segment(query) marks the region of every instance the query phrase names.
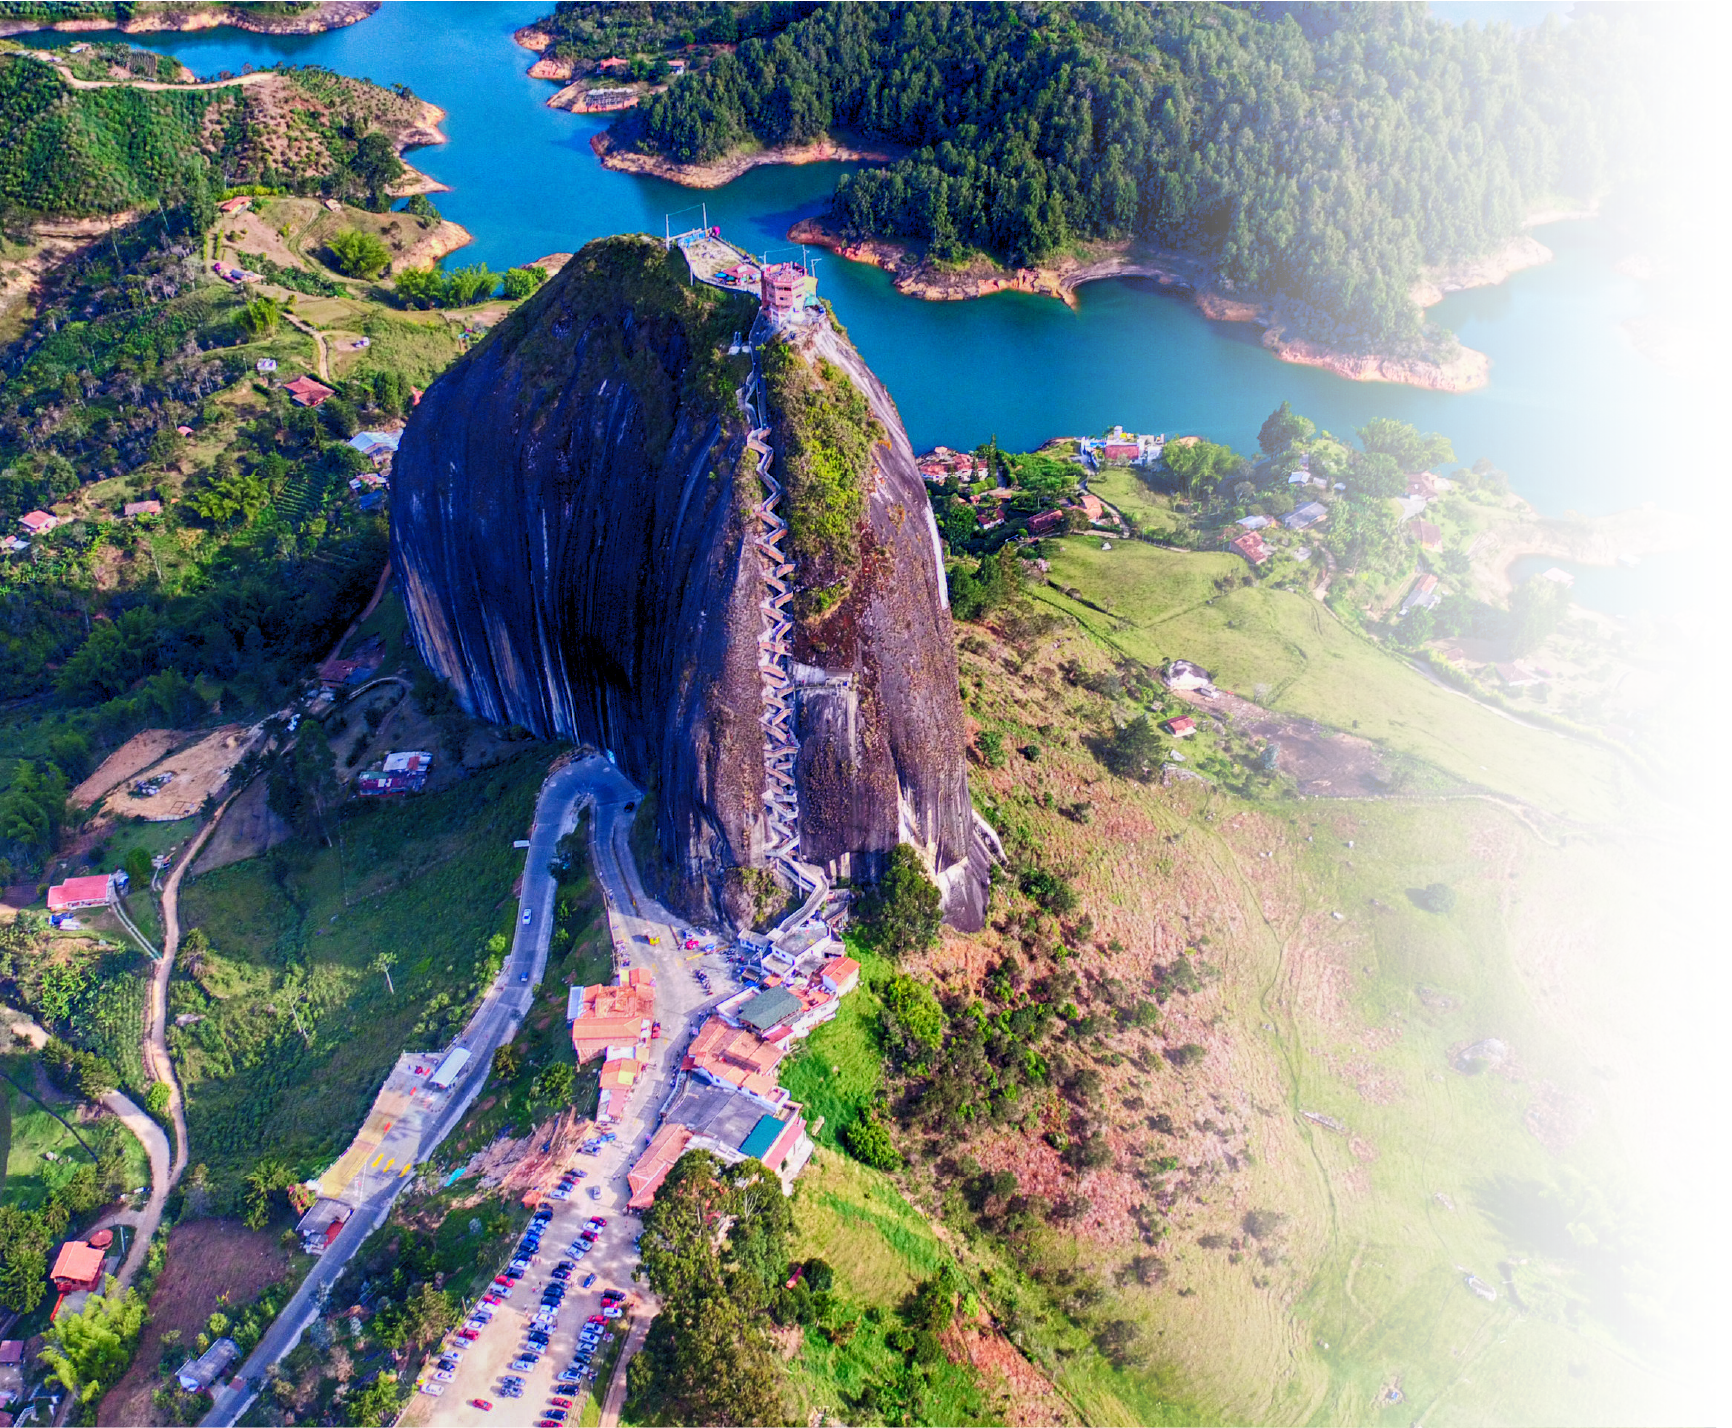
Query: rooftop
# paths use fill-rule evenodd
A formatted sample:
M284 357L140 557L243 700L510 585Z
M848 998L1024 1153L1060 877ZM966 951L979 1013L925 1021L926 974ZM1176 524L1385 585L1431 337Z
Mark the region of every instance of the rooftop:
M766 1031L798 1015L804 1009L802 999L783 987L773 987L762 991L739 1009L738 1017L741 1022L761 1032Z
M93 1284L100 1279L105 1256L103 1250L82 1241L69 1241L62 1245L50 1274L52 1280L84 1285Z

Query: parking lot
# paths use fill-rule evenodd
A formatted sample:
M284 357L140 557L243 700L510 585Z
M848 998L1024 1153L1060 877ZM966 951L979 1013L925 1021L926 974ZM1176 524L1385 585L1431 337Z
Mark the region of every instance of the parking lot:
M544 1225L533 1221L512 1262L523 1275L507 1288L496 1284L502 1302L480 1305L475 1318L445 1341L455 1351L450 1379L431 1378L442 1389L438 1396L416 1395L430 1410L413 1414L416 1421L461 1424L532 1424L552 1412L575 1424L592 1385L588 1380L555 1384L559 1374L572 1364L590 1317L603 1313L603 1296L609 1291L624 1292L618 1317L606 1320L602 1333L623 1332L625 1317L639 1296L629 1274L637 1262L633 1242L638 1230L635 1217L616 1218L609 1194L593 1200L586 1191L598 1180L598 1170L587 1168L569 1200L543 1202L551 1217ZM563 1262L572 1265L565 1296L546 1332L547 1344L531 1346L528 1340L549 1285L557 1282L554 1272ZM586 1252L570 1253L593 1215L607 1220ZM612 1340L599 1336L594 1344L594 1363L599 1366ZM504 1388L509 1378L522 1381L520 1395L511 1397ZM539 1356L532 1365L520 1358L527 1346ZM552 1404L555 1397L572 1400L569 1410ZM479 1407L475 1400L492 1404L490 1410ZM598 1158L582 1157L593 1166Z
M658 1015L668 1033L651 1042L647 1076L631 1097L611 1139L575 1161L585 1173L569 1200L544 1202L552 1215L526 1273L460 1355L449 1380L432 1380L441 1389L437 1397L417 1392L401 1420L405 1425L531 1424L539 1421L555 1396L573 1399L564 1423L579 1423L587 1391L556 1392L555 1379L572 1361L586 1319L600 1310L604 1290L626 1291L624 1317L609 1322L609 1330L621 1334L635 1312L653 1314L658 1304L631 1276L640 1263L634 1243L642 1222L625 1206L631 1192L625 1172L647 1144L685 1048L708 1009L737 987L725 953L693 954L680 949L675 934L676 919L643 891L624 844L633 805L603 806L598 814L604 853L597 866L608 899L618 967L647 966L655 971ZM518 1374L512 1370L552 1272L592 1215L608 1219L593 1248L578 1261L548 1346L533 1367ZM523 1378L522 1397L506 1397L499 1388L508 1374ZM598 1402L607 1385L593 1384ZM475 1406L476 1400L492 1403L489 1411ZM586 1289L582 1281L592 1273L595 1281Z

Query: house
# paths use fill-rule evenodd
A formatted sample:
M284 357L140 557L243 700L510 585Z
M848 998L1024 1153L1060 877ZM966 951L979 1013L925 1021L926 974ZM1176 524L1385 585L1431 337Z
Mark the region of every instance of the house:
M823 963L818 970L818 977L822 986L837 997L847 995L859 985L860 963L848 956L837 956Z
M1297 470L1290 473L1288 479L1289 486L1309 484L1312 479L1308 470Z
M47 896L47 909L52 914L83 908L106 906L113 900L114 890L111 875L100 874L66 879L60 884L50 887Z
M49 1276L57 1291L63 1295L84 1291L94 1291L101 1287L106 1246L97 1246L84 1241L68 1241L61 1247Z
M1051 510L1036 514L1027 521L1026 526L1027 533L1034 536L1040 536L1052 531L1062 528L1065 517L1063 510Z
M1442 550L1442 533L1439 527L1432 523L1422 520L1416 520L1411 523L1411 530L1414 538L1423 549L1433 551Z
M1417 608L1430 608L1436 605L1441 596L1437 576L1426 572L1417 578L1400 606L1399 615L1404 616L1411 610Z
M616 984L583 987L581 999L569 1007L573 1048L579 1064L599 1055L611 1054L610 1048L648 1042L655 1011L655 984L653 974L647 967L620 971Z
M655 1194L674 1164L685 1151L694 1133L685 1125L669 1119L657 1132L628 1172L627 1179L632 1193L628 1202L629 1208L640 1211L653 1203Z
M1257 532L1273 523L1268 517L1262 515L1249 515L1238 520L1234 523L1248 531Z
M1259 566L1270 558L1271 553L1264 544L1262 537L1258 532L1252 531L1244 534L1231 541L1230 548L1245 558L1254 566Z
M381 769L364 771L357 779L358 792L363 796L379 796L398 792L421 791L425 786L433 757L431 753L423 751L388 752Z
M32 510L19 518L19 523L33 535L41 535L54 528L60 523L52 514L39 510Z
M183 438L191 438L195 433L194 428L183 424L176 427L176 431L177 435Z
M284 384L283 389L288 392L295 403L303 407L316 408L334 395L334 391L309 375L302 376Z
M1290 529L1297 530L1307 529L1323 520L1328 514L1327 508L1318 501L1308 502L1281 519L1282 523Z
M239 1347L232 1338L224 1336L215 1340L205 1352L182 1367L177 1376L177 1382L182 1390L189 1393L207 1392L241 1357Z
M255 365L256 371L262 374L272 373L278 370L278 364L275 359L267 358L260 358Z
M1091 493L1084 492L1079 495L1079 503L1087 515L1091 523L1097 523L1105 519L1106 511L1104 504L1100 499Z
M1162 678L1169 689L1213 692L1212 674L1204 669L1187 660L1173 660L1164 669Z
M1408 474L1406 481L1406 491L1408 496L1427 501L1434 499L1440 494L1439 478L1428 472Z
M754 996L738 1010L737 1016L740 1023L763 1035L781 1024L794 1020L803 1010L802 1000L787 988L778 986L765 989Z
M1194 719L1188 716L1181 716L1167 722L1166 728L1171 736L1177 738L1188 738L1195 734L1197 726Z
M141 516L160 515L163 509L160 501L153 499L126 503L123 509L124 518L133 518Z
M249 209L253 199L249 196L238 196L225 200L217 205L218 211L226 215L231 215Z
M774 1109L786 1102L787 1092L777 1084L775 1072L786 1051L787 1039L778 1044L759 1037L748 1029L731 1027L719 1017L712 1017L699 1029L682 1061L683 1069L712 1084L735 1089Z
M1541 676L1521 664L1499 663L1494 666L1500 679L1505 686L1511 688L1521 688L1535 686L1545 682Z
M1099 450L1101 459L1107 462L1136 462L1141 454L1141 445L1134 440L1113 440L1109 439L1100 446Z
M629 71L631 62L627 59L622 57L607 57L597 61L596 68L598 72L609 73L624 71Z
M0 1340L0 1406L8 1406L19 1401L24 1390L24 1341L15 1339ZM3 1415L10 1423L10 1414Z
M18 536L8 536L0 540L0 548L13 553L18 553L30 549L30 542Z
M809 273L803 264L788 262L765 265L761 274L761 298L765 310L773 315L785 314L817 304L815 275Z

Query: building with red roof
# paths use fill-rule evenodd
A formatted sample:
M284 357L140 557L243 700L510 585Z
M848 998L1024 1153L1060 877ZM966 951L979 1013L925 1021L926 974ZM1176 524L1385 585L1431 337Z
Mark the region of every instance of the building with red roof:
M1195 720L1188 716L1182 716L1169 721L1166 726L1169 733L1176 738L1184 738L1192 736L1196 730Z
M113 896L113 881L111 875L101 874L67 879L60 884L50 887L47 896L48 911L52 914L83 908L109 905Z
M34 535L42 534L58 525L58 519L50 513L39 510L32 510L19 518L19 523Z
M1241 555L1255 567L1269 560L1271 554L1264 542L1260 533L1256 531L1249 531L1231 541L1230 548Z
M82 1241L69 1241L62 1245L49 1276L55 1287L62 1294L96 1290L101 1285L105 1255L104 1249Z
M584 987L580 997L572 999L572 1044L579 1063L607 1053L610 1047L634 1045L648 1040L655 1009L655 984L652 972L646 968L634 968L620 974L618 984Z
M303 375L295 380L285 383L283 389L288 392L296 404L305 407L315 408L334 395L334 391L309 375Z

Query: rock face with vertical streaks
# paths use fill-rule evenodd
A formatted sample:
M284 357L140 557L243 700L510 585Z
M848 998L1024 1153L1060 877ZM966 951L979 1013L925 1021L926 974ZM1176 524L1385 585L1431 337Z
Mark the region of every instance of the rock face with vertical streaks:
M731 336L750 327L756 304L686 283L683 263L650 239L598 240L430 387L409 422L393 472L392 549L420 652L470 713L607 748L632 779L651 789L666 892L690 914L740 918L749 901L741 871L763 865L765 768L757 658L762 572L750 545L759 490L734 392L749 364L726 355ZM846 342L826 327L827 341L850 356L891 433L892 466L869 502L871 572L846 649L812 649L814 683L800 700L801 823L813 829L802 856L835 872L869 877L897 840L915 844L942 885L953 922L974 928L983 914L985 866L965 784L965 736L943 582L922 488L892 406Z

